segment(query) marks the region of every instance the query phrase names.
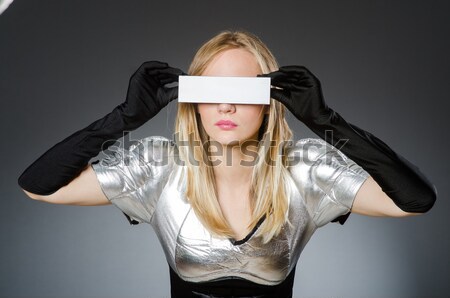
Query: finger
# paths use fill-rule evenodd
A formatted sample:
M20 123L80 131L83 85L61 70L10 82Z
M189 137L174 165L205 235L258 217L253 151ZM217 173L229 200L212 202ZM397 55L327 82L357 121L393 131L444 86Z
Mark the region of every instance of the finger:
M293 65L289 66L283 66L279 68L279 70L271 72L271 73L264 74L260 74L257 76L271 77L275 77L281 74L296 75L301 75L307 73L308 71L304 66L300 66Z
M280 71L287 73L308 73L309 71L306 67L298 65L290 65L286 66L283 66L279 68L279 72Z
M286 66L280 67L280 69L279 70L285 73L297 76L297 77L302 78L306 77L311 78L318 81L318 80L310 70L303 66L291 65L290 66Z
M178 83L179 79L179 76L167 75L158 75L157 78L158 82L162 85L164 85L174 83Z
M179 75L180 75L184 72L180 71L182 70L176 69L166 68L168 69L153 69L147 72L146 74L147 78L144 80L149 81L155 80L160 86L163 86L167 84L178 82Z
M174 77L170 76L165 77L163 76L158 76L158 80L161 85L165 85L173 83L177 83L178 81L178 76Z
M290 96L290 92L289 90L281 89L271 88L271 98L275 99L283 103L283 104L289 101Z
M277 76L283 74L281 71L277 70L278 71L269 72L271 73L261 74L256 75L259 77L270 77L272 78Z
M163 76L168 77L170 76L178 78L178 76L186 74L181 70L176 68L169 68L171 67L164 69L160 69L156 70L156 72L159 76Z
M272 86L282 88L282 89L299 90L303 88L307 88L311 86L311 84L307 81L309 80L302 79L298 79L294 77L290 76L285 76L287 77L280 77L275 80L272 80L271 83Z
M274 83L276 84L278 82L287 80L289 77L288 75L280 71L276 71L265 75L266 77L270 77L271 79L272 84Z
M157 69L151 72L150 75L153 75L153 73L161 80L169 79L173 81L173 82L178 81L179 76L184 74L184 72L182 70L174 68L169 68L171 67L164 69Z
M143 63L142 63L140 67L141 70L141 68L145 70L154 69L160 69L167 68L168 66L168 64L164 62L156 61L147 61Z
M277 71L270 76L272 76L271 83L274 86L283 88L296 89L301 90L305 88L311 88L314 84L314 80L311 76L305 75L302 73L295 72L288 73L281 71Z
M279 70L265 75L263 75L271 78L271 85L277 87L285 89L296 90L305 90L309 88L314 85L311 80L311 76L305 75L304 69L301 69L305 67L294 66L290 67L287 67L288 72L285 71L283 67ZM296 71L293 70L295 67Z
M168 96L170 102L171 101L175 99L178 98L178 86L174 87L168 88L165 88L167 96Z
M304 77L303 73L299 72L295 72L291 71L292 72L286 72L280 69L280 70L274 72L269 74L269 76L273 79L271 80L279 81L283 81L291 79L295 79L296 80L300 79Z

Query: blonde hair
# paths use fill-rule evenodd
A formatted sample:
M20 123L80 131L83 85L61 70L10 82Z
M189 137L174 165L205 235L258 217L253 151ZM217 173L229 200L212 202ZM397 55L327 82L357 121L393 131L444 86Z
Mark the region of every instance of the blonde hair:
M292 132L285 119L285 107L277 101L271 99L269 112L262 124L259 133L258 158L253 169L250 193L252 216L249 228L253 229L264 216L265 219L256 232L255 237L262 236L265 243L280 232L287 219L288 199L288 193L286 180L287 172L285 165L285 149L287 141L291 140ZM209 158L208 148L204 145L208 143L208 136L195 109L195 104L189 103L178 103L178 110L175 123L175 130L178 134L178 140L187 141L188 146L179 146L179 153L187 168L187 182L186 195L198 218L209 231L216 236L233 237L233 233L222 212L219 204L214 173ZM201 75L213 59L221 52L230 49L244 49L252 53L264 74L277 70L278 66L275 58L267 47L256 35L243 31L223 31L202 45L195 55L188 71L189 75ZM201 161L194 165L190 161Z

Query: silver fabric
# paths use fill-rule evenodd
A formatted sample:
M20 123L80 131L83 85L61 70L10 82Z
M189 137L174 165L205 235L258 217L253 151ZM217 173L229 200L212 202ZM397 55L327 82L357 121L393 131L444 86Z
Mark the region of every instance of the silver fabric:
M162 245L169 265L184 281L201 282L237 277L261 284L272 285L278 284L284 280L295 266L302 250L316 229L350 210L357 191L369 174L335 148L320 139L302 139L291 146L288 152L290 177L288 182L290 191L287 221L281 233L265 245L259 237L253 236L241 245L234 245L230 239L223 239L212 236L195 215L184 195L186 185L185 174L186 168L179 162L176 145L171 141L163 137L148 137L126 150L117 150L97 163L92 165L102 188L109 200L132 219L152 225Z

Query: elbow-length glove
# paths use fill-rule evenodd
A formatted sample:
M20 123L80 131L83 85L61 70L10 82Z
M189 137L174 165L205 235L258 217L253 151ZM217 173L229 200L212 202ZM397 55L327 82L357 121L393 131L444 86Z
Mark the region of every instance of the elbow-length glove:
M25 190L35 194L44 195L49 195L66 185L81 173L87 165L90 159L114 143L118 139L139 127L154 116L171 101L178 97L178 87L170 87L164 86L178 81L178 75L186 74L179 69L173 68L166 63L156 61L144 62L131 77L129 83L126 100L115 108L110 113L81 130L76 132L55 145L41 156L22 173L18 180L19 185Z
M382 141L370 133L365 131L358 127L347 122L336 112L327 106L323 97L320 82L309 70L302 66L285 66L272 73L260 75L271 78L271 85L275 87L271 89L271 97L283 103L292 114L320 137L332 145L336 145L339 140L349 140L343 147L338 149L367 171L399 208L407 212L416 212L420 213L427 212L434 204L437 194L435 187L420 171L417 167L395 152ZM333 131L327 134L326 131Z

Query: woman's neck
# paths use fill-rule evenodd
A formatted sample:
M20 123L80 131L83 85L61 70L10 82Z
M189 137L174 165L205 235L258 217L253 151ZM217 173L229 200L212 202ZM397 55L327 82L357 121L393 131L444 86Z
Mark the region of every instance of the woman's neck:
M226 146L224 145L221 150L212 154L211 159L213 166L215 177L218 184L230 187L236 186L244 184L249 184L252 174L257 155L257 146L253 143L249 143L244 147L237 144L233 144Z

